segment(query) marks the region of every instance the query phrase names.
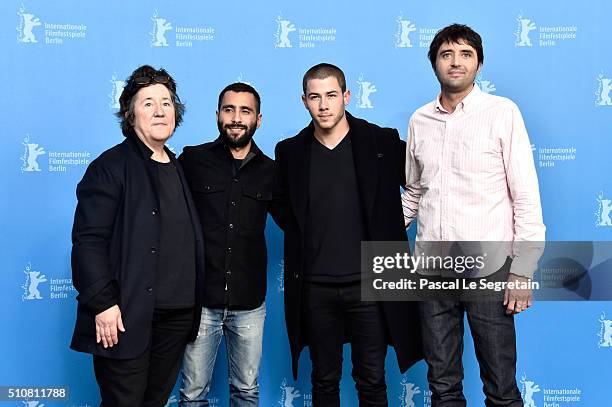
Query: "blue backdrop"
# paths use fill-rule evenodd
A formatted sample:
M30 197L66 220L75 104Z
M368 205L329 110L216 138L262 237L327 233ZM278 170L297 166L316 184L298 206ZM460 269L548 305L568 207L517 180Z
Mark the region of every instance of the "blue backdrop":
M255 138L269 156L278 140L295 135L310 119L301 102L301 77L307 68L325 60L344 68L353 97L349 106L351 113L382 125L396 127L405 136L409 115L418 107L433 99L439 88L425 54L436 30L453 22L467 23L483 36L486 60L478 82L483 90L512 98L521 108L533 144L548 240L612 240L612 161L609 157L612 145L612 56L608 39L612 3L605 0L579 1L379 1L244 2L181 1L82 1L4 0L0 6L0 37L2 90L0 123L7 145L0 150L1 182L0 258L4 261L1 288L0 385L68 386L71 394L67 402L14 400L6 405L53 406L91 406L100 403L89 356L68 350L77 305L70 278L70 233L75 203L75 188L90 160L123 138L114 115L124 79L139 65L163 66L177 79L179 94L187 106L185 121L168 144L179 154L184 145L198 144L216 137L215 111L218 93L226 85L237 80L252 84L262 95L263 123ZM517 318L519 386L528 406L610 406L609 386L612 375L612 304L608 302L541 302ZM282 234L270 220L267 231L269 249L267 317L260 382L262 406L311 406L309 355L302 354L298 382L291 379L289 351L283 320ZM393 354L386 359L390 406L430 406L425 364L421 362L405 376L400 375ZM483 405L483 395L471 340L466 333L465 392L471 405ZM212 392L213 407L228 405L225 351L220 352ZM343 406L357 406L348 361L342 384Z

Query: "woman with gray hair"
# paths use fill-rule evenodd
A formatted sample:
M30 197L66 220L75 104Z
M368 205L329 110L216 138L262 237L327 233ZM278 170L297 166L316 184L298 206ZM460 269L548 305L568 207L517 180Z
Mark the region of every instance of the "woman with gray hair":
M72 234L72 273L74 286L79 293L76 324L71 349L93 354L93 366L104 406L164 406L176 381L183 352L188 341L194 339L199 325L200 294L204 270L203 246L199 221L180 165L165 144L182 120L184 107L176 93L176 83L166 71L146 65L136 69L128 79L120 99L119 117L125 141L104 152L90 164L77 189L78 200Z

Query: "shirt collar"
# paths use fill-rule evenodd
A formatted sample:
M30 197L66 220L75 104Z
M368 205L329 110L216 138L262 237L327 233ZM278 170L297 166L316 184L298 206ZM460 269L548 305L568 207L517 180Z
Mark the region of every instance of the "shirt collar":
M455 110L459 109L467 112L474 106L478 104L477 102L483 97L483 93L475 82L472 89L457 106ZM434 106L434 112L439 113L450 114L442 105L440 101L441 93L439 93L435 101Z

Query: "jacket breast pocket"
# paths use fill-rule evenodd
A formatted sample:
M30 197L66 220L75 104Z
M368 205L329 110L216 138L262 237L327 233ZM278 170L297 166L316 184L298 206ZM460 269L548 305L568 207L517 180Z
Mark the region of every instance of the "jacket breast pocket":
M200 219L203 223L214 224L218 223L221 224L226 222L227 213L226 204L226 190L225 186L212 184L201 183L192 187L194 201L196 205Z
M244 187L242 192L242 196L240 212L240 222L242 227L246 229L261 231L265 228L265 224L269 205L272 199L272 192L253 188Z

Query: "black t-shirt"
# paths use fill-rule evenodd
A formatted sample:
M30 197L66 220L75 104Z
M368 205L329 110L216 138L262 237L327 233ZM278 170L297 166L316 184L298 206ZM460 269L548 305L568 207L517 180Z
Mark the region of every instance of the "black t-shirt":
M233 173L234 175L237 174L244 160L245 159L239 159L233 158Z
M193 306L195 302L195 240L193 228L187 206L183 189L176 167L171 163L158 163L159 195L160 204L159 213L161 224L158 270L156 276L156 287L155 308L185 308Z
M349 132L337 146L330 150L313 137L311 147L310 175L308 213L305 237L305 263L304 276L305 280L314 282L335 283L355 282L360 280L360 244L365 235L365 229L362 214Z

